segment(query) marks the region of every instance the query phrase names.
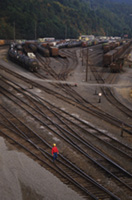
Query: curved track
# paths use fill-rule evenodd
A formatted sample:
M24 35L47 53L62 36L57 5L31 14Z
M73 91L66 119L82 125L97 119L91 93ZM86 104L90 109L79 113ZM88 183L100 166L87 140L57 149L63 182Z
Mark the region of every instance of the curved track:
M82 154L85 159L88 160L89 165L91 165L99 170L98 173L103 173L104 177L107 173L111 178L111 180L115 182L123 190L128 190L128 195L131 191L131 184L130 180L131 176L132 176L130 172L122 167L114 161L111 160L108 155L106 155L93 145L90 144L87 140L82 137L80 137L78 133L73 131L75 129L70 124L65 122L61 118L65 119L61 114L48 107L43 103L39 97L34 96L26 91L22 92L22 87L19 88L17 84L15 87L15 83L11 83L4 81L6 82L1 83L1 94L9 101L17 105L14 107L19 107L31 117L33 118L56 135L66 142L69 147L80 154ZM15 141L20 143L21 145L25 145L25 141L38 150L49 160L51 161L51 157L48 152L47 146L45 150L44 145L48 142L40 135L35 133L34 131L18 118L8 109L2 106L1 107L1 115L3 119L3 122L1 122L1 133L7 137L13 140L15 136ZM78 187L84 192L92 198L90 199L96 199L100 198L105 199L111 196L115 199L120 199L106 188L101 185L91 177L84 171L87 169L80 169L76 172L79 167L75 165L68 159L68 163L72 163L72 167L73 167L77 170L70 169L66 164L66 167L60 159L56 164L57 168L62 173L65 178L68 177L68 180ZM75 175L68 170L72 170L79 175L81 170L84 173L76 178L80 178L78 183L75 179ZM80 130L85 129L78 125ZM20 142L23 138L25 140L21 144ZM63 155L59 157L64 159L66 159ZM6 120L10 124L5 125ZM8 131L13 133L6 135ZM16 140L16 137L20 137L20 139ZM34 154L31 148L31 151L32 155ZM94 187L90 186L91 182ZM128 161L130 157L128 153ZM124 157L125 152L122 154ZM29 146L23 146L26 148ZM90 187L90 190L86 189ZM122 150L120 154L124 151ZM98 192L96 191L98 187ZM86 179L86 182L83 180ZM87 181L90 180L90 183ZM128 151L132 149L128 149Z
M86 121L83 120L52 104L44 98L39 96L22 86L22 84L17 83L2 75L0 82L1 99L0 112L1 119L0 126L0 134L5 137L18 148L30 153L32 157L57 176L65 183L81 194L87 199L100 199L104 200L109 199L122 199L122 193L125 199L127 194L128 200L132 195L132 186L131 182L132 172L130 166L132 156L131 155L132 150L131 146L122 141L122 142L108 132L100 130ZM108 122L117 127L121 128L123 123L125 131L131 134L132 130L131 124L125 123L121 120L105 112L101 109L95 106L85 99L80 94L67 84L52 83L53 87L58 87L61 93L23 77L1 66L1 68L11 73L19 79L23 80L27 84L31 85L38 88L54 97L74 106L92 115L102 119L108 123ZM65 70L60 71L60 73L56 73L55 70L51 69L49 58L44 59L40 58L40 62L42 62L44 72L40 76L41 79L45 78L44 73L50 74L50 76L56 80L65 80L72 69L66 65L71 61L65 61ZM59 158L55 163L53 163L50 151L53 138L63 142L62 153L60 153ZM66 50L63 53L72 59L71 53ZM94 68L90 68L91 73L95 72ZM115 191L115 186L120 192L121 193ZM72 56L77 60L76 56ZM125 159L125 163L121 162ZM98 54L99 58L102 55ZM95 51L93 57L96 55ZM97 79L99 79L100 72ZM67 147L67 153L65 150Z

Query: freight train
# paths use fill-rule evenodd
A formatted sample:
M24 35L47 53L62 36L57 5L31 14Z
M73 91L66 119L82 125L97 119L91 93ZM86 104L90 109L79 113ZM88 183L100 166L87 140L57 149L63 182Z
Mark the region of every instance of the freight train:
M8 56L10 60L20 65L24 68L32 72L37 72L40 67L38 62L37 59L33 58L31 58L23 53L22 49L21 51L21 47L19 44L19 47L14 45L11 45L11 46L8 51Z
M118 41L116 42L104 43L102 47L103 48L103 52L106 53L110 51L111 50L112 50L121 45L121 42Z
M0 46L10 45L12 41L13 42L12 40L4 40L0 39Z
M132 43L132 41L129 41L127 42L122 45L117 47L110 51L108 51L108 52L104 54L103 59L103 66L106 67L110 67L111 71L113 72L117 72L122 70L124 60L121 56L130 46Z
M57 47L53 47L50 43L43 42L45 43L39 43L32 41L26 41L26 42L22 44L23 49L25 54L29 53L27 52L32 52L36 54L37 53L38 53L45 57L51 57L49 56L55 57L59 55L59 51Z
M59 54L59 49L57 47L53 47L48 44L42 43L43 44L39 44L37 47L37 52L41 54L42 56L47 57L51 57L49 56L53 57L57 57Z

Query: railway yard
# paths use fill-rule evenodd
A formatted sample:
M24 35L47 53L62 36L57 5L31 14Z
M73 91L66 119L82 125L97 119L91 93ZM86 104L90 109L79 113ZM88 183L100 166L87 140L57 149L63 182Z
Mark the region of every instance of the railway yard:
M0 150L1 158L1 178L2 176L1 190L2 200L19 200L44 200L59 199L67 200L71 199L81 200L85 199L92 200L132 200L132 54L132 44L127 46L123 55L125 59L121 70L115 71L109 67L103 66L103 58L104 54L102 44L85 47L59 48L59 56L44 56L39 53L35 53L39 64L39 69L32 72L27 70L15 62L15 63L8 59L8 46L1 46L0 49L0 139L1 146ZM57 160L53 162L51 151L53 143L56 143L59 150L59 155ZM116 58L113 63L117 65Z

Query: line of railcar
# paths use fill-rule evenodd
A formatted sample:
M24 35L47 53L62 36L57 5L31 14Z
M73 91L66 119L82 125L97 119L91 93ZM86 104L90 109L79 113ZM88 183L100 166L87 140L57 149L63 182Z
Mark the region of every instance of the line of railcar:
M10 45L12 41L13 42L12 40L4 40L0 39L0 46Z
M55 57L59 55L59 51L57 47L53 47L52 44L46 43L47 42L42 43L32 42L33 41L29 42L31 41L26 41L26 42L22 44L24 45L22 45L25 52L26 53L30 52L30 51L36 54L37 53L38 53L45 57L51 57L49 56L54 57Z
M22 46L20 44L16 45L17 44L12 44L9 49L8 52L8 56L10 60L20 65L24 68L32 72L37 72L40 67L37 59L35 58L27 56L29 55L24 54Z
M132 41L127 41L127 42L122 44L122 45L117 47L112 50L111 50L104 54L103 59L103 66L106 67L110 67L110 70L113 72L118 72L122 70L123 66L124 60L121 56L130 46L132 43Z
M113 42L105 43L102 45L103 51L103 53L106 53L112 50L121 45L122 45L122 41L117 41Z
M100 43L104 43L104 40L103 42L96 41L98 40L84 42L84 41L71 40L67 41L68 40L62 40L64 41L60 41L56 42L56 46L53 46L53 44L48 42L39 43L36 41L27 41L17 45L13 47L15 48L10 48L8 52L9 58L13 60L15 62L17 62L27 69L31 71L35 71L38 70L39 66L38 61L32 58L28 58L27 54L32 51L34 54L38 53L45 57L49 57L50 56L55 57L59 56L59 49L64 48L81 47L85 47L98 44ZM102 45L103 50L104 54L103 59L103 66L106 67L110 67L111 71L121 71L122 69L123 63L123 59L119 59L119 58L124 51L130 46L131 42L132 41L129 41L125 43L122 42L124 41L113 42L105 44ZM0 42L4 45L4 40Z

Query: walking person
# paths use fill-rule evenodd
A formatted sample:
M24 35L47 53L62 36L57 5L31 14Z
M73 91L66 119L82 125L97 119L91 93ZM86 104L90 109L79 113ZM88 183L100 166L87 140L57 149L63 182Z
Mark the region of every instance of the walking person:
M52 150L53 162L57 159L59 152L57 146L56 148L56 144L53 144Z

